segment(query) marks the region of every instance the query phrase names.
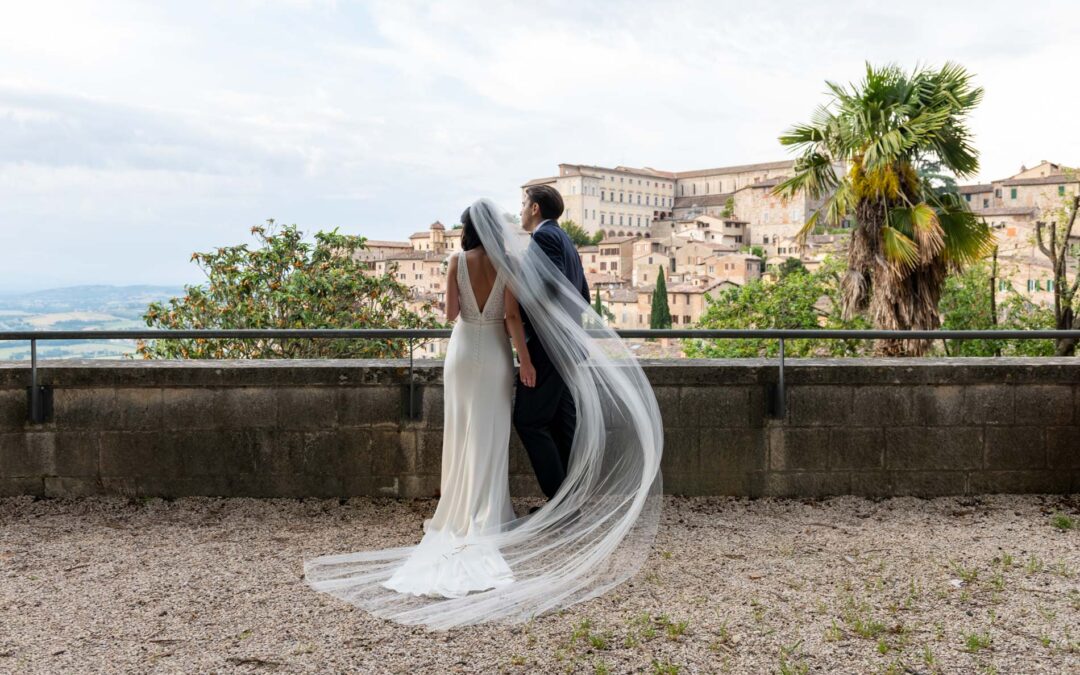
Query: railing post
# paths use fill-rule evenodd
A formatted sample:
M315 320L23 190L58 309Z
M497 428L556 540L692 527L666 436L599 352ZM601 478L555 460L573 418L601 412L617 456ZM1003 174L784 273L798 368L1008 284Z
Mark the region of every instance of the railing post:
M786 399L785 376L785 338L778 338L779 346L778 383L772 391L773 397L770 405L772 417L783 420L786 416Z
M409 419L411 420L415 419L414 402L414 391L415 387L414 372L413 338L409 337L409 391L408 395L409 403Z
M36 424L41 422L40 407L40 395L38 387L37 368L36 340L31 338L31 369L32 373L31 392L30 421Z

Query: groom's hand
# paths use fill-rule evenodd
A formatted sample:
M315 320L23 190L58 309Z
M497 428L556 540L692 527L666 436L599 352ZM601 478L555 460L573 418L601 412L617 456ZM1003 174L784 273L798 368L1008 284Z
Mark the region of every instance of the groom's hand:
M536 383L536 371L531 362L521 363L519 370L519 376L523 385L529 387L534 387Z

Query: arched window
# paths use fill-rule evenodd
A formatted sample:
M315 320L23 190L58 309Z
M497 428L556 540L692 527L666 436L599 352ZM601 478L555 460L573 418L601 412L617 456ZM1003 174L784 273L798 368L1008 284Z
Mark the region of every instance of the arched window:
M619 195L619 199L620 203L624 201L624 193L620 192Z
M692 184L692 194L695 195L696 195L696 183L694 184Z
M685 185L680 185L680 196L684 196L685 194Z

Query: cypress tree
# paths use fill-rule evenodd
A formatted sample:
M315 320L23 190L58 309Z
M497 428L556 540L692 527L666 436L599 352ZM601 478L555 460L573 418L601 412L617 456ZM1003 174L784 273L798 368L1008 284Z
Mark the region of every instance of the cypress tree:
M667 300L666 287L666 274L664 266L660 265L657 283L652 298L652 304L650 322L650 328L655 329L671 328L672 322L670 311Z

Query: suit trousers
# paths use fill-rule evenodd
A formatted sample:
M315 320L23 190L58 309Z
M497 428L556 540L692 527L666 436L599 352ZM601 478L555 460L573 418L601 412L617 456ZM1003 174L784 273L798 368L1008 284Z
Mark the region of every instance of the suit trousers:
M526 387L517 378L513 416L514 426L528 455L542 491L548 499L552 498L566 477L576 422L576 407L570 390L549 359L534 360L537 377L535 387Z

